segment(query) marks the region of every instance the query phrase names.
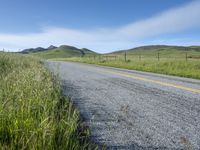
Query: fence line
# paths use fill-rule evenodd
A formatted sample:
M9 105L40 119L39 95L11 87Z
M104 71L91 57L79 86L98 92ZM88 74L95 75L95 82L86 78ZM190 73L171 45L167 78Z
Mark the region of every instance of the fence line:
M84 56L84 58L87 58L91 60L108 61L115 61L119 60L127 62L127 61L138 60L140 61L145 60L152 59L158 61L160 61L166 59L181 59L186 61L187 62L189 60L200 60L200 54L190 54L187 52L179 54L174 55L172 54L166 55L168 54L162 54L159 52L152 54L143 54L139 53L135 54L129 54L126 52L123 53L118 55L109 54L105 55L96 55Z

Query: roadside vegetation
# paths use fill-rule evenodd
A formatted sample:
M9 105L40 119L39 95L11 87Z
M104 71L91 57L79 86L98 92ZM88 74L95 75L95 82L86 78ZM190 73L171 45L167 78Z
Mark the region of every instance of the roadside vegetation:
M69 50L69 47L61 47L57 49L42 52L30 53L30 55L38 56L39 57L45 59L55 60L68 61L80 62L108 66L137 70L157 73L178 76L192 78L200 79L200 46L191 46L189 47L177 46L155 45L149 46L144 46L131 49L127 50L116 51L108 54L103 54L101 55L92 51L85 49L81 49L84 50L86 55L82 55L79 53L74 54L74 49L78 53L77 48L73 49L73 56L72 53L72 49Z
M87 138L89 134L89 130L83 127L80 122L79 114L73 107L68 98L62 96L62 93L60 84L44 66L41 61L33 57L14 54L2 53L0 51L0 148L3 149L50 149L89 149L94 146L88 143Z
M79 57L67 58L53 59L56 60L69 61L86 63L99 65L116 67L121 68L136 70L143 71L158 73L163 74L178 76L192 78L200 79L200 53L191 56L189 54L186 59L186 54L178 55L171 57L168 55L163 55L159 54L159 59L157 55L157 53L155 54L145 55L140 54L134 55L126 54L126 56L123 55L125 54L117 55L102 55L87 57ZM192 56L194 57L193 59Z

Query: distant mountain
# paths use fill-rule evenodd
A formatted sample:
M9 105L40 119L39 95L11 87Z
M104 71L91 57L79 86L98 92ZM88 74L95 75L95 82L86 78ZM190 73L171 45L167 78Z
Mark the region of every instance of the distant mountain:
M47 49L40 47L36 47L38 48L33 48L25 49L19 53L27 54L30 53L34 53L44 51L48 50Z
M47 50L51 50L57 48L56 46L50 45L47 49Z
M58 47L51 45L47 48L40 47L34 48L30 48L22 50L20 53L26 54L33 53L41 52L54 49Z
M86 48L82 48L81 50L87 53L92 53L95 52Z
M48 59L55 58L59 58L74 57L78 57L86 55L91 55L98 54L93 51L85 48L80 49L72 46L66 45L62 45L58 47L52 45L47 48L42 48L42 47L26 49L20 52L20 53L25 54L29 54L38 56L44 58Z

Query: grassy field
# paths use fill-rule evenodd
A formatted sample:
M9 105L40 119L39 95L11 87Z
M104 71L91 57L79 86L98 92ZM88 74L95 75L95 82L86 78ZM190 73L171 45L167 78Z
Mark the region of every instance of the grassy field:
M99 65L116 67L121 68L136 70L151 72L170 75L185 77L192 78L200 79L200 60L198 59L190 59L188 58L186 62L185 58L180 59L174 58L160 58L159 62L157 58L145 57L141 57L141 60L136 56L135 60L132 56L127 56L127 61L125 62L123 55L122 57L121 55L119 59L114 57L101 57L103 56L90 57L80 58L80 57L53 59L56 60L69 61L80 62Z
M158 54L159 54L161 58L176 58L180 59L183 58L183 60L186 56L187 53L187 57L196 59L200 58L200 47L198 46L194 47L190 47L172 46L161 46L163 45L158 46L154 45L156 46L144 46L126 50L128 56L134 56L136 58L140 55L144 57L157 58ZM119 55L124 55L125 51L117 51L110 54Z
M93 55L82 57L60 58L52 58L53 60L57 60L70 61L87 63L108 66L137 70L171 75L184 77L200 79L200 47L198 46L189 47L171 46L161 46L163 45L158 46L154 45L156 46L145 46L127 50L125 51L116 51L108 54L100 55Z
M185 77L200 79L200 46L191 46L189 47L177 46L155 45L149 46L144 46L126 50L117 51L110 53L101 55L96 53L92 51L85 51L85 55L81 55L80 50L75 48L69 49L71 47L62 46L57 49L52 50L48 51L35 53L31 54L32 55L38 56L41 58L54 60L58 60L71 61L88 63L116 67L129 69L145 71L178 76Z
M63 97L61 92L60 83L53 77L40 60L27 56L23 56L15 54L0 53L0 145L1 149L73 149L90 149L93 145L88 144L87 137L89 134L89 130L83 127L80 122L79 114L73 107L68 98Z

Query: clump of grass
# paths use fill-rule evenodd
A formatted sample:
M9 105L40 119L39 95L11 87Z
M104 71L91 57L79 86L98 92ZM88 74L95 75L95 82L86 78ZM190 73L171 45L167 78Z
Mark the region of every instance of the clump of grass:
M68 98L63 98L59 82L55 79L39 60L31 57L12 54L0 53L0 147L3 149L83 149L92 147L87 140L89 133L88 129L83 129L81 134L78 130L80 126L79 121L79 114L73 107Z

